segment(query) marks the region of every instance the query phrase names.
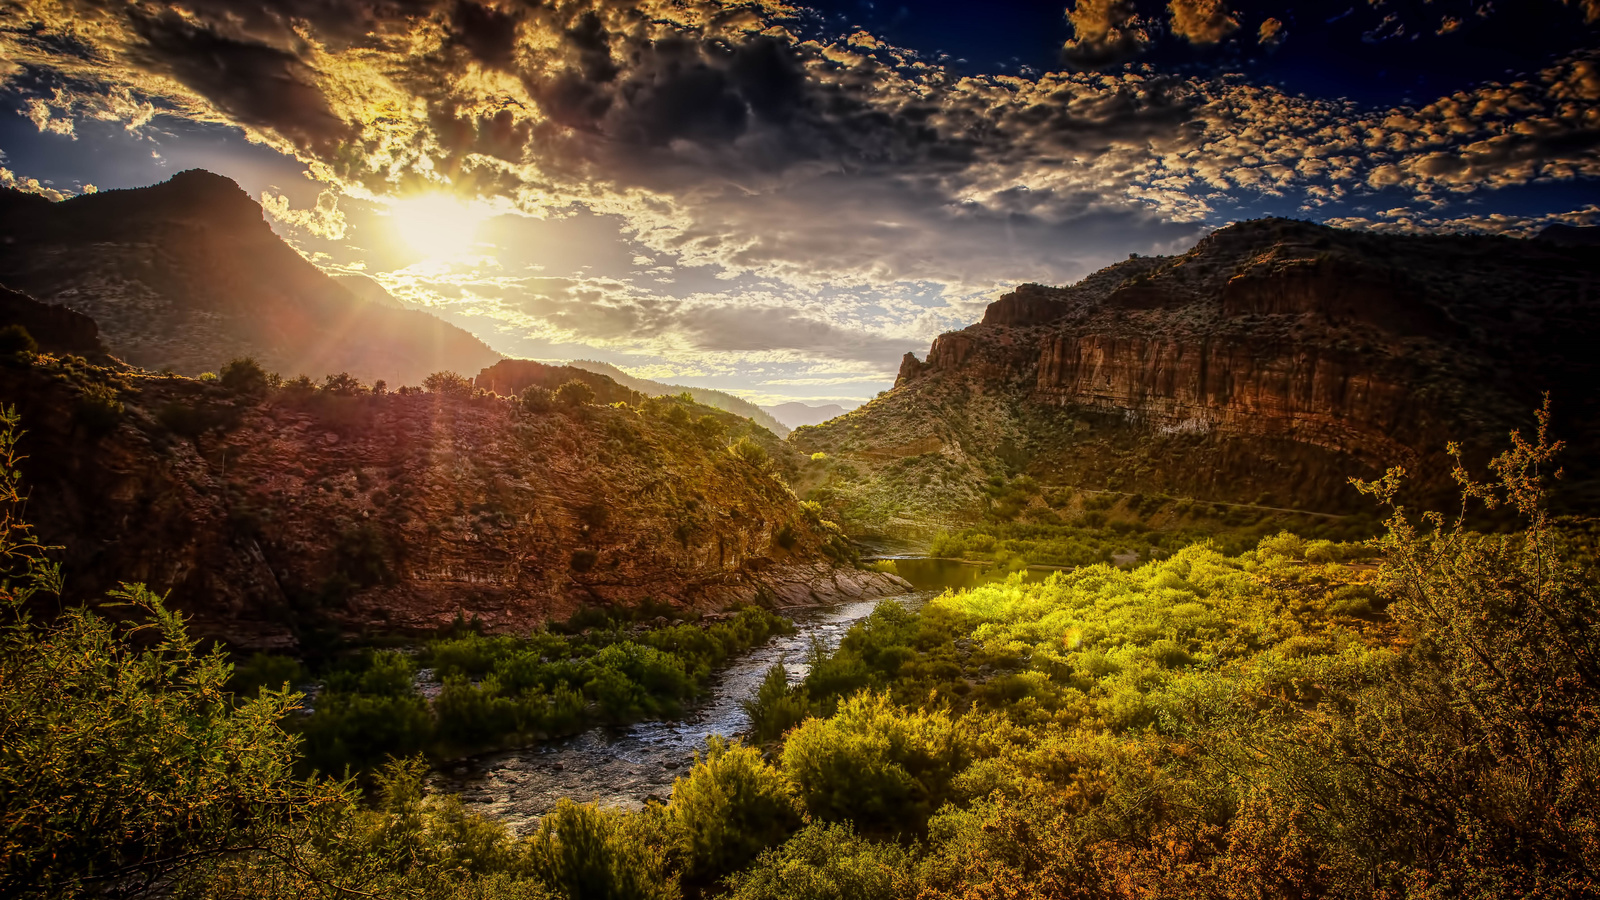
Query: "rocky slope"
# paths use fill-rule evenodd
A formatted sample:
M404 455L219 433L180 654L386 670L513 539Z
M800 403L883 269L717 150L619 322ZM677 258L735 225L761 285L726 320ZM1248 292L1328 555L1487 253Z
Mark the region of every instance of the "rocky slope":
M517 631L587 606L656 602L709 610L748 600L782 607L900 591L894 579L838 563L850 554L837 527L797 500L776 469L758 456L730 454L727 442L747 420L670 398L614 407L593 404L532 413L499 396L311 389L303 385L245 393L222 385L63 356L0 363L0 403L15 404L23 419L27 513L47 543L58 544L71 599L92 599L119 580L144 581L194 617L199 631L245 647L303 647L336 633L388 633L432 629L465 615L493 631Z
M273 233L257 204L231 180L200 170L190 170L152 187L84 195L56 203L38 196L0 188L0 283L44 301L63 304L95 319L112 354L136 365L193 375L216 370L232 358L251 355L288 378L303 373L315 379L342 371L368 381L383 379L392 385L416 384L434 370L474 372L501 357L471 334L423 312L398 309L358 296L297 254Z
M802 452L826 451L831 460L811 470L808 485L866 531L873 519L894 514L887 531L910 536L984 516L986 483L1025 472L1046 485L1337 511L1363 505L1346 480L1402 464L1416 474L1418 491L1444 492L1448 485L1444 443L1459 439L1480 463L1511 428L1529 426L1542 391L1551 391L1559 434L1570 442L1566 502L1589 509L1600 503L1592 459L1599 444L1600 358L1592 349L1600 335L1600 254L1571 242L1457 236L1403 237L1351 232L1286 220L1261 220L1218 230L1181 257L1130 259L1063 289L1027 284L990 305L981 323L937 338L924 361L907 355L894 391L837 421L796 431L792 440Z

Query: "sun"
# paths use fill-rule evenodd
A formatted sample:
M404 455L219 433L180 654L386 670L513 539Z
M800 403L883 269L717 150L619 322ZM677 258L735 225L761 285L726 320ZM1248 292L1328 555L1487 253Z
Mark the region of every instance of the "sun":
M411 249L431 259L449 258L463 255L473 250L478 230L487 216L475 205L447 193L428 193L394 200L389 203L389 218L399 240Z

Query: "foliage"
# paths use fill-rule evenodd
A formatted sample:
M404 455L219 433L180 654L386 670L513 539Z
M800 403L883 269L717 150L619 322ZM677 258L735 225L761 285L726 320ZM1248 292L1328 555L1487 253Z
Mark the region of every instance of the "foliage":
M234 392L248 396L261 396L271 387L276 376L270 376L253 357L244 357L234 359L225 365L219 375L219 381L222 387Z
M671 819L686 843L687 877L700 884L708 884L747 865L762 851L781 842L800 825L800 811L791 784L762 758L758 750L712 736L705 756L697 760L688 777L675 780L670 807Z
M735 458L749 465L759 469L765 467L769 460L769 455L765 448L747 436L743 436L728 446L728 452Z
M471 380L454 372L434 372L425 378L422 386L426 392L449 397L471 397L474 392L474 386Z
M678 895L676 884L667 875L664 848L648 839L642 817L632 817L564 800L544 818L530 848L531 868L539 877L572 900L670 900Z
M763 853L751 869L731 879L733 900L883 900L915 894L913 855L895 842L873 842L858 835L848 824L812 823L779 848Z
M21 355L30 356L37 353L39 349L37 342L24 326L17 323L0 328L0 357L15 357Z
M531 385L521 393L518 401L520 410L526 414L535 415L547 413L554 409L556 403L554 395L550 390L539 385Z
M561 406L569 408L576 408L593 402L595 397L594 389L586 383L577 379L572 379L559 386L553 394L554 401Z
M769 668L762 682L752 696L741 703L750 720L750 733L757 741L766 742L776 741L808 715L812 708L803 689L796 690L790 687L785 664L781 660Z

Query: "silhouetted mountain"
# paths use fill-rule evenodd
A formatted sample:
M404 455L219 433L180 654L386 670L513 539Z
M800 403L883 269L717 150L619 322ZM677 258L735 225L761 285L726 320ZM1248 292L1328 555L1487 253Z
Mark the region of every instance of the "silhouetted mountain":
M151 187L83 195L59 202L10 190L0 190L0 282L47 302L66 305L94 318L111 353L137 366L193 374L216 369L233 357L250 355L286 376L348 372L364 379L414 384L434 370L475 371L501 357L474 336L427 313L389 308L363 300L296 253L273 233L257 204L230 179L192 169Z
M780 437L787 436L790 427L755 404L730 394L712 389L669 384L631 376L615 366L603 362L588 360L572 360L567 365L606 375L617 383L637 391L646 396L663 396L687 393L699 403L736 414L752 420Z
M89 316L59 305L42 303L18 292L0 288L0 327L15 325L23 327L36 342L41 352L82 356L97 362L107 361L108 352L100 338L97 324Z
M1458 439L1477 464L1504 447L1507 430L1530 427L1543 391L1553 396L1556 436L1569 440L1562 502L1576 509L1600 509L1596 467L1600 455L1600 254L1551 242L1475 236L1397 236L1345 231L1290 220L1261 220L1220 229L1183 256L1129 259L1064 289L1027 284L990 305L981 323L937 338L924 362L908 354L895 389L837 422L797 431L791 439L803 452L826 451L833 462L821 495L869 531L874 517L894 517L890 530L909 535L984 516L995 480L1025 472L1049 487L1155 494L1325 511L1368 510L1346 480L1405 465L1418 492L1451 493L1445 442Z
M848 410L837 404L829 404L818 406L812 406L798 402L789 402L781 404L761 407L776 419L792 429L804 426L816 425L844 414Z

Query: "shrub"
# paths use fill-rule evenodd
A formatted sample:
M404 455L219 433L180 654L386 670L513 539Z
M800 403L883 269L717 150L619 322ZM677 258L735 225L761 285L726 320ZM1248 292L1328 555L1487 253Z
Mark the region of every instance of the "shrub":
M522 392L518 401L520 410L527 414L542 414L550 412L555 406L555 398L551 391L539 385L531 385Z
M572 379L558 387L554 394L555 403L568 408L575 408L594 402L595 393L592 387L583 381L576 379Z
M752 868L730 879L732 900L888 900L917 894L911 877L914 859L908 850L892 842L877 843L861 837L847 824L811 823L781 847L763 852Z
M965 736L945 712L907 711L895 706L886 694L862 693L845 701L831 719L809 719L790 734L781 757L784 771L796 784L808 811L828 821L852 821L861 827L916 831L946 798L950 780L966 764L968 753Z
M728 452L735 458L758 469L765 467L769 460L769 455L766 449L746 435L741 437L728 447Z
M745 866L765 849L780 843L801 824L792 786L755 749L712 736L704 759L699 759L687 777L675 781L669 808L672 819L688 847L687 875L696 882L707 885Z
M90 384L85 385L74 406L74 420L91 435L98 436L109 432L120 423L125 409L116 390L108 385Z
M25 327L19 324L12 324L0 329L0 356L6 357L31 356L37 353L39 348L37 343Z
M454 372L442 371L430 374L424 379L423 386L425 391L443 396L463 398L472 396L474 388L472 381L465 377Z
M805 718L810 709L804 690L795 690L789 686L786 668L781 660L768 669L766 676L751 697L741 702L742 707L750 719L752 735L760 742L776 741Z
M268 375L252 356L233 359L222 368L219 379L221 386L231 391L248 396L258 396L264 394L270 386L271 380Z
M540 879L574 900L676 900L676 885L667 877L662 847L650 845L636 818L563 799L543 820L529 847L530 867Z

